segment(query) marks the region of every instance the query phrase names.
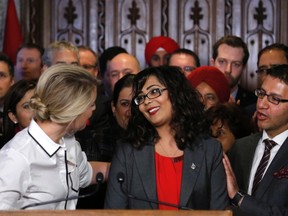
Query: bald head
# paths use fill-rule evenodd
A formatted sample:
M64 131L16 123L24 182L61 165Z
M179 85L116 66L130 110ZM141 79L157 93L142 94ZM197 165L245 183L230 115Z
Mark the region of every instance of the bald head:
M132 55L125 53L120 53L111 60L108 66L109 68L107 69L111 72L112 70L112 72L116 70L117 71L128 73L135 74L139 72L140 70L140 65L137 59Z
M103 81L105 89L107 95L112 96L113 91L115 83L125 75L128 74L137 74L140 70L140 65L137 59L132 55L125 53L121 53L117 55L116 55L112 60L107 63L107 70L105 74L104 73Z

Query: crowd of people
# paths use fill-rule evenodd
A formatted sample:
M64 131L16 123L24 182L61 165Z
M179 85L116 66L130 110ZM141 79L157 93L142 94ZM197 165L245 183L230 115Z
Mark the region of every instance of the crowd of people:
M0 137L0 209L101 209L105 208L120 209L171 209L218 210L231 209L235 215L255 216L288 215L288 160L286 156L288 149L288 46L278 43L272 44L259 51L257 64L258 86L253 93L241 86L240 80L249 59L249 52L246 44L240 37L229 35L221 38L213 45L210 65L201 66L198 55L191 50L180 47L174 39L164 36L153 37L147 44L144 52L147 68L141 68L137 58L119 46L108 47L103 53L97 54L88 46L76 46L69 42L56 41L43 48L36 44L23 44L18 50L15 66L5 53L0 53Z

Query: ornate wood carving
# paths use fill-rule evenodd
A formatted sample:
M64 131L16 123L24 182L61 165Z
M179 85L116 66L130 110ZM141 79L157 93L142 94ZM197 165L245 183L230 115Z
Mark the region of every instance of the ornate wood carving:
M209 2L205 1L200 1L196 0L194 1L185 1L179 6L184 10L179 13L181 14L182 12L183 16L180 21L184 23L180 28L180 40L184 44L181 46L192 50L198 54L202 65L206 65L209 64L209 56L211 43L211 39L210 35L211 33L209 16L210 12Z
M136 56L139 60L142 68L144 68L145 64L144 57L144 51L147 40L148 26L148 21L147 6L145 1L141 0L125 0L127 1L122 1L118 3L119 8L118 13L118 17L120 18L119 23L119 28L118 37L119 45L127 49L128 52Z
M246 87L252 90L257 86L258 79L256 74L257 64L257 56L259 51L266 46L270 44L275 43L275 39L277 34L276 12L277 6L275 0L265 0L249 1L247 0L245 13L247 18L245 21L246 24L245 27L246 32L245 33L246 42L250 53L250 58L247 67L247 73L242 77L242 81Z
M201 14L202 10L202 9L203 8L199 7L199 4L198 0L196 0L194 3L194 7L191 8L191 12L190 16L189 16L191 20L193 20L194 25L195 25L199 26L200 22L200 20L204 19L203 18L203 14Z
M232 29L233 25L232 27L233 11L233 4L232 0L226 0L225 3L225 35L231 35L232 33Z
M282 0L46 0L42 1L34 0L15 0L16 4L20 5L22 26L26 41L35 42L46 47L51 41L62 40L70 41L77 45L83 44L88 45L100 54L107 47L118 45L125 48L139 59L142 69L145 65L144 50L147 42L152 36L163 35L172 37L183 47L193 50L199 55L202 65L208 65L212 50L212 46L222 35L234 34L240 36L247 44L250 52L250 56L247 67L247 72L243 76L241 84L252 90L257 84L255 71L258 51L267 45L276 42L288 43L287 29L288 11L288 0ZM1 21L5 23L0 14ZM0 0L1 3L7 0Z
M64 40L65 41L69 41L77 45L86 44L86 19L83 19L84 15L87 14L86 5L86 1L76 0L60 0L58 1L53 1L52 6L52 14L57 19L52 23L52 27L55 39L60 41Z
M98 43L97 41L98 46L98 50L101 54L104 51L105 47L105 0L99 0L98 3L98 22L96 21L98 24L98 33L97 37Z
M36 30L37 22L36 24L37 20L36 11L37 6L35 1L33 0L31 0L30 3L30 28L29 41L33 42L31 43L36 43Z
M126 16L128 22L128 24L130 20L130 25L128 26L123 27L120 32L121 36L120 37L121 44L123 44L126 49L131 51L129 52L135 55L136 47L138 45L143 45L145 41L145 36L146 32L145 29L140 29L141 27L136 23L141 20L140 11L138 6L135 0L133 0L130 6L129 2L127 6L124 6L128 8ZM127 45L130 45L130 49L129 49ZM125 17L123 13L123 17L125 20Z
M130 7L129 10L129 15L128 13L127 18L131 21L131 25L134 26L138 25L137 24L137 20L141 19L140 18L139 9L137 6L136 2L133 0L132 3L131 9Z
M73 26L75 19L79 16L75 13L76 9L74 5L72 0L69 0L68 5L64 8L65 12L64 13L64 17L67 21L68 24Z
M161 0L161 35L163 35L167 36L168 34L168 24L169 26L168 19L169 14L168 10L169 6L169 1L167 0Z
M20 11L20 18L22 25L22 33L25 39L25 42L37 43L41 45L43 44L43 33L42 29L43 13L42 3L41 1L31 0L22 0L24 1L19 1ZM17 4L17 1L15 1L15 4ZM29 16L26 15L29 14Z
M255 20L256 20L258 25L263 25L263 22L267 17L266 13L265 15L266 11L266 9L267 8L263 7L263 3L262 0L260 0L258 4L258 7L255 8L256 12L257 13L253 15L255 16L253 16Z

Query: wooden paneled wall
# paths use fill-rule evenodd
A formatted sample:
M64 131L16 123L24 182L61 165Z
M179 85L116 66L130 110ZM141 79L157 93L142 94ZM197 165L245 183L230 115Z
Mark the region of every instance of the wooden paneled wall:
M68 40L77 45L88 45L100 54L105 48L115 45L119 45L125 48L140 60L142 68L145 68L144 53L145 44L152 36L163 35L172 37L183 47L191 49L198 53L202 65L207 65L211 56L213 43L223 35L234 34L241 37L247 43L251 55L247 66L247 70L241 81L243 85L250 89L256 88L257 82L255 71L258 51L267 45L276 42L288 43L288 0L282 0L42 0L22 0L21 5L21 19L26 40L38 43L44 46L55 40Z

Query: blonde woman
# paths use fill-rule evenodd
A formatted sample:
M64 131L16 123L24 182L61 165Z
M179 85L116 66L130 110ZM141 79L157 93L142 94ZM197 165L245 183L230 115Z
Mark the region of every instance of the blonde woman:
M96 91L96 80L88 73L83 69L77 66L58 64L47 69L41 76L36 87L35 94L31 99L29 104L34 113L34 117L29 126L21 131L0 150L0 209L20 209L28 205L52 200L77 196L80 187L85 187L93 183L96 183L95 176L98 172L102 172L107 179L106 173L108 168L108 164L99 162L88 163L85 154L81 150L80 144L75 140L74 135L75 132L84 128L95 107ZM37 208L46 209L75 209L77 199L74 200L57 202L46 205L41 205Z

